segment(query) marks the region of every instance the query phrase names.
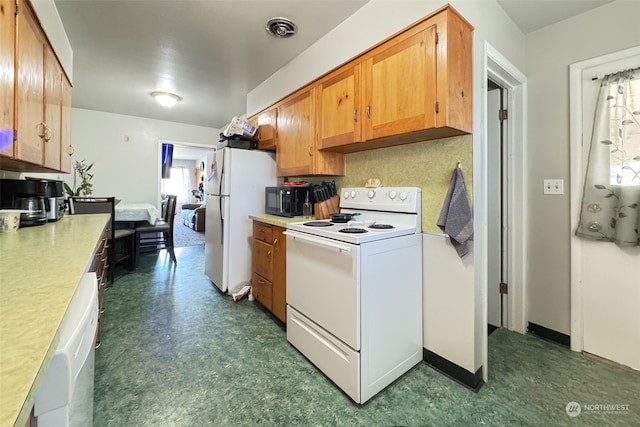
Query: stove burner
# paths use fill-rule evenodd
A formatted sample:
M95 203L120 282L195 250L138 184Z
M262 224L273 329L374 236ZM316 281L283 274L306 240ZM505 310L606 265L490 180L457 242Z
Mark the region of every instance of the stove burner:
M384 230L396 228L392 225L388 224L374 224L368 227L371 229Z
M304 226L317 227L329 227L334 225L333 223L325 221L309 221L311 222L307 222L303 223Z
M367 233L367 230L360 228L352 227L348 227L340 230L338 231L343 233L358 234Z

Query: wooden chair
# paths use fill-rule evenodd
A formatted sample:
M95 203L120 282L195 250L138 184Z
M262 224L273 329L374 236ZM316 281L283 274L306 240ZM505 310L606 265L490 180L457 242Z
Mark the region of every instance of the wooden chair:
M109 239L108 258L108 272L110 276L110 283L114 282L115 273L114 269L115 265L125 260L129 260L130 271L135 271L135 229L130 228L120 229L116 229L115 218L115 197L81 197L75 196L69 198L69 206L70 214L84 214L107 213L111 214L111 219L108 232ZM126 242L122 252L116 252L116 244L120 242Z
M177 264L174 248L173 237L173 232L175 215L177 199L177 195L167 195L162 211L163 219L157 219L154 224L137 226L135 230L136 237L135 238L136 245L135 250L137 263L140 252L150 252L165 249L169 252L172 261Z

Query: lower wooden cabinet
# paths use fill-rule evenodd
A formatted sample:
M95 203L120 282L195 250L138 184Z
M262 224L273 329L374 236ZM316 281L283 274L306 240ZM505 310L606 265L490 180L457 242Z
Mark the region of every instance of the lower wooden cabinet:
M286 322L286 240L284 234L284 228L260 222L254 220L253 227L253 239L252 278L251 283L253 296L256 300L275 315L281 322Z
M110 225L107 225L98 243L96 251L92 262L89 271L96 272L98 288L98 304L99 310L98 317L98 321L95 339L95 343L96 347L100 345L100 324L102 315L104 311L106 283L107 281L108 257L108 248L109 250L108 236L110 232Z

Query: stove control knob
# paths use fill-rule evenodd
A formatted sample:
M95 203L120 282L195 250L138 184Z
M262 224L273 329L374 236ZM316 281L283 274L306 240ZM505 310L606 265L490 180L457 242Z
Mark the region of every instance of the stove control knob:
M343 196L344 199L348 199L349 197L349 193L348 191L344 191Z
M389 193L389 198L393 200L396 198L396 194L397 195L395 190L391 190Z
M375 191L371 189L372 190L369 190L367 195L369 199L373 199L375 196L376 195Z
M400 194L400 200L405 201L407 198L407 193L403 191Z
M356 191L354 190L352 190L350 194L351 198L355 198L356 196Z

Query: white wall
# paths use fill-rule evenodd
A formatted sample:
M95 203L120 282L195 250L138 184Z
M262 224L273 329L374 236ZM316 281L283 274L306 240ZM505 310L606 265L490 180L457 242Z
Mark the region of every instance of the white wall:
M408 1L372 0L352 16L249 93L247 97L247 113L252 115L379 42L445 5L445 1ZM442 297L439 308L444 312L457 312L460 306L470 308L452 324L445 318L439 324L425 323L426 336L436 346L432 351L473 373L481 366L483 350L481 337L483 320L481 296L485 294L480 288L483 284L474 281L473 259L469 256L453 299ZM495 1L451 1L451 4L475 27L474 38L474 94L484 90L484 82L480 81L478 70L478 56L485 39L519 69L524 69L524 36ZM480 111L476 102L479 97L474 96L474 122L479 120ZM446 284L446 279L442 278L428 283ZM474 204L479 203L474 195Z
M530 238L528 246L528 313L529 321L568 335L570 334L570 238L573 232L570 226L570 207L569 180L570 176L569 123L569 68L570 64L640 44L640 1L619 0L557 24L545 28L526 36L526 72L529 84L528 127L528 165L529 177L528 200L528 234ZM542 183L544 178L560 178L565 180L565 194L561 196L542 195Z
M160 147L161 141L181 142L215 146L218 140L220 129L196 126L130 116L73 108L72 113L71 141L75 151L72 160L83 160L88 163L96 162L93 168L94 195L112 195L119 199L159 204L159 189Z

